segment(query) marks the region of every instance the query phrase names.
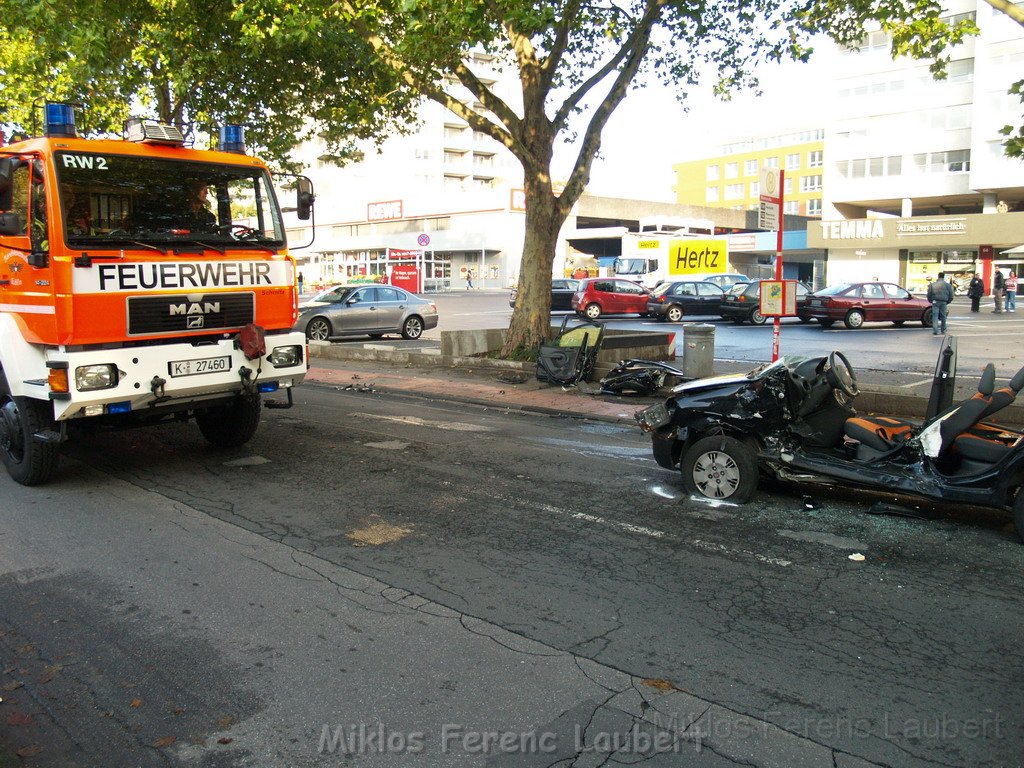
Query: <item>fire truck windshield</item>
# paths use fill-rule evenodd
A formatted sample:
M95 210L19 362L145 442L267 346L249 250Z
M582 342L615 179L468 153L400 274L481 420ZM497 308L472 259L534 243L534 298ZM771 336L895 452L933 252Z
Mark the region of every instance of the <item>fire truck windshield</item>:
M66 244L72 247L122 247L140 243L172 248L177 243L208 245L219 251L234 247L283 247L284 229L268 173L262 168L103 153L61 152L55 157Z

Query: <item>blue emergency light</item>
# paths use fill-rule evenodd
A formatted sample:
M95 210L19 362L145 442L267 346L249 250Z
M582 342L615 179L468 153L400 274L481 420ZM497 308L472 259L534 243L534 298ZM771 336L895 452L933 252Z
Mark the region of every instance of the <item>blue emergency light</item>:
M243 154L246 152L244 138L244 126L236 124L226 124L220 128L217 150Z
M73 106L69 104L47 102L44 106L44 135L53 136L72 137L76 136L76 129L74 117Z
M106 406L107 413L114 414L129 413L131 410L131 401L122 401L118 402L110 403Z
M257 385L258 391L262 393L268 393L277 391L279 388L279 382L262 382Z

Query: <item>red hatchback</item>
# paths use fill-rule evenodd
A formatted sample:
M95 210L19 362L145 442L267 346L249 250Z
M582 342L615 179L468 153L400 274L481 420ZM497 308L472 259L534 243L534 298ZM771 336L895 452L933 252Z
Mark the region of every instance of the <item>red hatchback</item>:
M631 281L617 278L589 278L581 280L577 291L572 296L571 307L577 313L594 321L604 314L626 314L635 313L645 317L648 311L647 304L651 294L645 287Z
M931 305L926 299L914 297L905 289L895 284L878 282L844 283L830 286L808 295L804 315L818 320L823 328L831 327L839 319L850 329L860 328L865 322L888 321L899 327L908 321L919 321L925 327L931 327Z

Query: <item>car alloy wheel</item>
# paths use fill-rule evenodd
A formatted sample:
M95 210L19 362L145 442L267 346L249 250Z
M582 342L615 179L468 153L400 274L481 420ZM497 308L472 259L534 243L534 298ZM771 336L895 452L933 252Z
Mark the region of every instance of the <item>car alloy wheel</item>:
M673 305L666 310L665 316L668 321L675 323L680 321L683 316L683 311L680 307Z
M411 316L404 322L401 334L406 340L414 340L420 338L424 330L422 320L417 316Z
M318 317L312 319L307 325L306 332L307 340L325 341L329 339L331 334L331 328L329 322L324 318Z

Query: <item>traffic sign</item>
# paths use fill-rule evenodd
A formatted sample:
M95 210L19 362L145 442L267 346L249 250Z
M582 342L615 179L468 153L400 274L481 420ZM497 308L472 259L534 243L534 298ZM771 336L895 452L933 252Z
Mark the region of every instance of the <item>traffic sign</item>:
M417 239L417 243L422 247L429 245L430 241L429 235L425 233L419 235Z

